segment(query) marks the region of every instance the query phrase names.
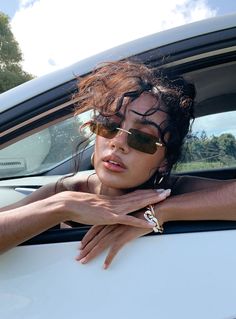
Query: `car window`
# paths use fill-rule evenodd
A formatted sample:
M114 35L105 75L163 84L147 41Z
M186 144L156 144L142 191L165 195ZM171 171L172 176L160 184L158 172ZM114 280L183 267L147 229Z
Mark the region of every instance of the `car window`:
M174 171L183 172L205 170L228 168L236 167L236 111L232 111L230 112L220 113L196 118L193 124L191 132L187 137L184 144L182 159Z
M70 158L83 147L91 144L93 138L88 136L88 129L80 129L82 123L90 119L90 112L86 112L77 117L73 117L60 122L29 136L28 136L13 144L1 150L0 151L0 177L12 177L33 175L45 172L55 167L66 160ZM82 143L85 139L87 143Z

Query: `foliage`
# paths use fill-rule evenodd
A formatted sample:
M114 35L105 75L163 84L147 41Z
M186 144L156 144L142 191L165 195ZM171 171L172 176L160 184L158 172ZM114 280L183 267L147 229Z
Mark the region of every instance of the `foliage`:
M186 171L208 169L212 168L229 167L236 166L236 140L235 136L229 133L225 133L218 136L210 136L209 138L203 130L202 132L190 133L186 138L185 142L183 146L182 157L178 165L177 166L176 171Z
M14 37L10 27L9 18L5 14L0 12L0 93L1 93L20 84L33 78L33 76L22 70L20 64L22 60L22 54L18 44Z

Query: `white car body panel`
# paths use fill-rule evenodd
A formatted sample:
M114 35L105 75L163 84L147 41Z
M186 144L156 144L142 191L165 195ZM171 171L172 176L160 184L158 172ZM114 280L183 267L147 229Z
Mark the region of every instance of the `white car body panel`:
M173 318L190 319L228 319L236 317L236 276L234 276L236 267L236 254L233 244L236 240L236 230L230 231L220 231L143 237L129 244L121 251L108 270L102 270L105 253L87 265L82 265L74 260L78 250L78 242L18 247L2 255L0 261L0 318L9 319L68 318L72 319L79 318L87 319L94 318L100 319L109 318L117 319L124 318L155 318L168 319Z

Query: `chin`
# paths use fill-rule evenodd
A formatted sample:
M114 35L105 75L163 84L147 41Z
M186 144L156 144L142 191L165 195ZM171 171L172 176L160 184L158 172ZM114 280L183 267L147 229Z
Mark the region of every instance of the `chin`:
M135 183L133 178L129 178L129 181L126 180L123 176L119 175L119 176L108 174L97 174L99 179L104 186L111 188L118 189L122 190L135 188L141 185L144 182L140 181ZM130 182L131 181L133 182Z
M100 178L101 183L105 186L110 188L119 189L124 189L129 188L128 185L127 187L123 181L116 180L114 179Z

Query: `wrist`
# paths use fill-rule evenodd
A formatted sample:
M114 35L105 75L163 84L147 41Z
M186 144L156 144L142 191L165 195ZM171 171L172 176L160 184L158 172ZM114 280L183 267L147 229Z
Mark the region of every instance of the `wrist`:
M175 198L178 196L171 196L163 201L158 203L154 205L154 209L157 217L160 222L161 226L162 225L167 222L171 221L176 220L174 215L176 210L177 204Z
M60 197L62 196L58 196L59 194L50 197L44 200L45 210L45 211L49 217L50 216L56 223L66 222L64 221L70 220L70 211L67 206L67 203L63 197L61 199Z
M164 229L162 225L160 223L155 213L154 206L152 205L148 205L145 212L144 213L144 218L148 221L154 224L153 231L159 233L163 233Z
M152 206L154 206L155 215L158 220L160 226L163 226L166 221L167 223L167 217L165 213L165 209L163 208L163 204L159 203Z

